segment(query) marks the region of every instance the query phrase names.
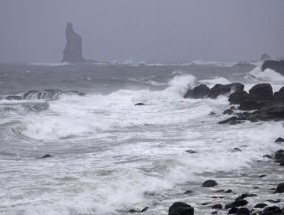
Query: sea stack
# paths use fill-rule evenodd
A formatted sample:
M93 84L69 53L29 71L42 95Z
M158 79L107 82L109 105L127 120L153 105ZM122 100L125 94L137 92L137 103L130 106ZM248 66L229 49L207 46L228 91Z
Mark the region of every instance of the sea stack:
M63 57L62 62L77 63L81 63L85 61L85 60L82 55L82 41L81 36L74 32L74 31L71 23L68 22L67 24L65 33L67 42L66 46L63 52Z

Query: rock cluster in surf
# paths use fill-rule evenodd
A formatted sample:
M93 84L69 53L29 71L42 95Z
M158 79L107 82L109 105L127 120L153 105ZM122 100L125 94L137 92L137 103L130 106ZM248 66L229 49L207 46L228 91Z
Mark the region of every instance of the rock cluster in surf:
M266 83L257 84L250 89L249 92L244 91L244 85L240 83L235 83L226 85L217 84L210 89L205 85L200 85L188 90L184 97L187 98L196 98L194 99L203 98L215 98L221 95L228 95L229 102L233 105L239 105L238 109L234 106L224 112L226 114L230 115L234 114L235 116L223 121L218 123L223 123L235 124L240 123L245 120L248 120L253 122L261 120L284 120L284 86L277 92L273 93L272 86Z
M64 91L57 89L47 89L45 90L33 90L23 93L15 95L10 95L5 98L7 100L53 100L58 99L63 95L73 95L84 96L85 94L81 92L77 91Z
M74 31L71 23L67 23L67 24L65 32L67 43L65 48L63 52L63 57L62 62L76 63L80 63L85 62L85 59L83 58L82 51L82 40L79 34L75 33Z

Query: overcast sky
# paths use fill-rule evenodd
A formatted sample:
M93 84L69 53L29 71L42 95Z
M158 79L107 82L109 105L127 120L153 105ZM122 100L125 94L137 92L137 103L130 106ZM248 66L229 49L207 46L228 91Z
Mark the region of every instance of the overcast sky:
M115 60L124 61L128 59L135 61L160 62L188 62L198 59L205 60L234 61L259 59L262 53L267 53L276 58L284 56L284 0L0 0L0 62L60 62L62 58L62 52L66 44L65 37L65 28L68 21L73 23L73 29L83 38L83 56L87 59L94 59L102 61L111 61Z

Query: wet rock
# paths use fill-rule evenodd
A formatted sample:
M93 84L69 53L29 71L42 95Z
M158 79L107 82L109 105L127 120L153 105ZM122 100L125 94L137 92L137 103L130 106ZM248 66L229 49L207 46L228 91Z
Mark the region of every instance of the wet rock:
M238 208L236 207L232 207L228 212L228 214L236 214L238 212Z
M262 107L257 111L254 113L257 118L263 120L277 120L284 119L284 102L271 102Z
M194 192L190 190L188 190L183 193L184 194L192 194Z
M222 205L220 204L216 204L212 206L212 209L222 209Z
M274 158L270 155L264 155L263 158L271 159Z
M135 106L144 106L146 104L142 103L136 103Z
M203 84L202 84L198 86L193 88L194 89L189 89L185 95L184 98L196 98L194 99L206 98L208 95L209 91L209 87Z
M264 203L259 203L255 205L254 208L263 208L269 205L266 204Z
M231 109L228 109L224 111L223 114L230 115L231 115L235 112Z
M268 176L264 174L257 177L262 178Z
M280 137L276 139L275 142L276 143L280 143L284 142L284 139L281 137Z
M225 85L219 84L214 85L210 90L208 94L208 97L214 99L221 95L225 95L231 93L232 90L234 92L243 91L244 87L244 85L240 83L232 83L234 84L229 84Z
M253 100L253 96L248 94L246 91L239 91L235 92L229 95L229 99L228 99L231 104L241 104L243 102Z
M264 61L264 62L261 68L262 70L263 71L268 68L273 70L283 75L284 75L284 60L278 61L271 60L268 60Z
M225 193L232 193L232 190L231 189L227 189L229 190L225 191Z
M250 212L248 208L239 208L237 212L237 215L250 215Z
M218 214L218 212L217 211L213 211L213 212L210 213L212 214Z
M217 182L214 180L206 180L202 185L202 187L213 187L217 185Z
M264 209L262 215L284 215L284 211L282 211L279 207L275 206L270 206L272 207L268 207Z
M244 194L243 194L239 197L237 198L242 199L249 197L256 197L257 195L256 194L246 193Z
M40 159L44 159L53 157L53 156L49 154L45 154L45 155L40 158Z
M279 183L281 184L278 184L277 189L276 187L275 193L284 193L284 183Z
M232 152L241 152L242 150L238 148L233 148Z
M145 212L150 208L148 207L144 207L144 208L140 210L141 209L131 209L127 212L132 213L141 213Z
M273 101L274 99L272 87L270 84L264 83L263 84L259 84L255 85L249 90L249 94L253 96L257 101Z
M278 199L279 200L272 200L270 199L265 201L272 203L278 203L282 201Z
M187 153L193 154L198 153L197 151L189 149L190 150L186 150Z
M281 102L282 101L283 103L284 99L284 87L282 87L279 91L274 93L274 98L276 101L280 101Z
M280 163L282 163L284 160L284 150L279 150L277 152L276 151L274 156L275 162Z
M240 207L244 206L248 204L248 201L244 199L242 199L238 197L234 202L230 203L225 205L225 209L233 208L234 207Z
M232 116L234 117L231 117L225 120L219 121L218 124L227 124L234 125L239 124L244 122L244 121L239 119L237 116Z
M174 202L176 203L172 203L174 204L170 206L168 213L168 215L194 215L194 208L187 204L182 202Z
M85 60L82 55L82 41L81 36L74 32L74 31L71 23L67 23L66 29L65 32L67 43L65 48L63 52L63 57L62 62L79 63L85 62Z
M239 110L256 110L260 108L261 106L262 108L262 104L261 104L254 99L250 99L252 100L246 100L240 103Z

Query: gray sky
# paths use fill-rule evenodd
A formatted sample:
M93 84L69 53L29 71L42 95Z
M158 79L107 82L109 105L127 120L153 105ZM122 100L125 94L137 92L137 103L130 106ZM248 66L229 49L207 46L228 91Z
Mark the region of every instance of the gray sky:
M73 22L74 30L83 38L83 56L87 59L94 59L104 61L118 60L123 61L131 58L135 61L160 62L189 62L196 59L207 60L232 61L259 59L262 53L267 53L276 58L284 56L284 0L0 0L0 62L60 62L62 58L62 52L65 46L65 28L67 21Z

